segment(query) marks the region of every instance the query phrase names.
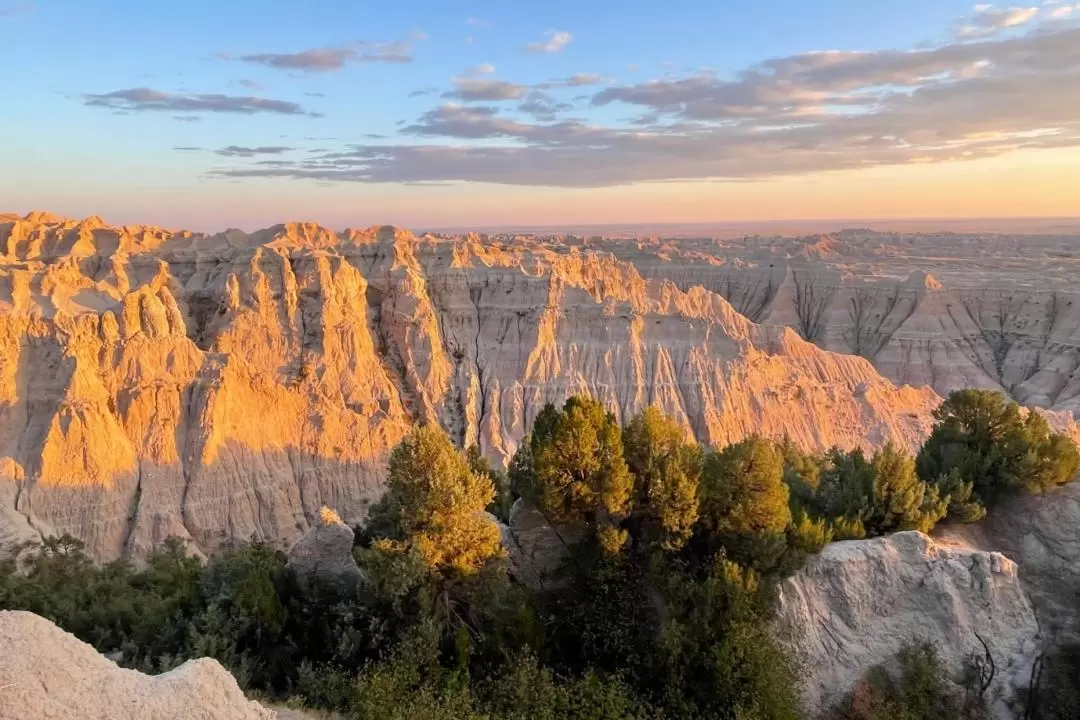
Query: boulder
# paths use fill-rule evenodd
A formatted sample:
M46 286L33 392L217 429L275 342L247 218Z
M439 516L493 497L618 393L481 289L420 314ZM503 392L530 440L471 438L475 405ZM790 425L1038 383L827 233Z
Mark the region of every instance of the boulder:
M580 539L581 533L579 529L552 526L535 506L520 498L512 506L508 525L503 532L503 542L509 557L510 571L518 581L534 589L550 588L555 580L554 574L568 554L569 548Z
M872 666L882 665L888 668L905 644L928 642L935 647L955 682L960 680L971 656L983 657L985 642L997 671L985 696L994 718L1014 718L1018 693L1028 685L1039 645L1039 628L1031 603L1018 578L1016 564L1001 554L940 543L919 532L901 532L887 537L830 544L780 587L776 635L792 652L804 671L803 702L810 713L824 711L845 697Z
M324 507L316 524L289 549L287 566L293 573L302 591L314 595L331 595L343 598L356 596L364 582L364 574L357 564L353 554L354 533L333 510Z
M213 659L190 660L172 671L154 677L119 667L86 644L43 618L28 612L0 611L0 718L7 720L244 720L274 720L275 713L246 698L230 673Z

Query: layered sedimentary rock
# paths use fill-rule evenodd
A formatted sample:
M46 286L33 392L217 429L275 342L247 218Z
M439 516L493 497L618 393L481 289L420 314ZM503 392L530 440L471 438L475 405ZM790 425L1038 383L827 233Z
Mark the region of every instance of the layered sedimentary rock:
M994 718L1014 719L1020 693L1028 686L1041 641L1034 609L1018 577L1016 564L1001 554L939 543L918 532L902 532L884 538L832 543L781 586L776 634L791 650L806 674L802 692L808 711L826 711L850 693L869 668L879 665L892 670L897 653L906 645L927 642L934 646L955 681L961 680L970 657L984 658L988 650L996 672L985 696Z
M113 720L192 720L273 720L275 713L245 698L232 675L216 661L206 658L189 661L170 671L154 677L120 668L88 645L39 616L26 612L0 611L0 716L6 720L85 720L89 718L109 718Z
M798 238L662 239L623 241L592 239L577 241L589 247L607 249L633 261L644 277L669 280L684 289L698 285L724 296L740 312L756 322L785 324L825 349L867 357L887 377L898 383L929 384L941 395L964 386L1000 390L1024 404L1080 413L1080 294L1074 285L1080 273L1080 241L1071 235L909 234L848 230L839 233Z
M68 531L84 540L95 557L140 556L172 534L204 552L254 537L287 547L311 526L323 504L338 509L347 523L358 522L381 491L386 454L416 422L439 422L461 443L477 443L494 462L508 459L542 405L576 393L591 393L623 419L655 403L707 443L724 444L754 432L791 438L808 449L879 445L890 439L909 449L922 440L939 397L928 388L896 387L863 358L824 352L787 326L755 324L709 287L642 275L631 247L617 254L564 239L421 236L388 227L336 233L313 224L287 224L251 234L232 231L210 236L145 227L110 227L96 217L78 222L42 215L0 218L0 541L5 544Z

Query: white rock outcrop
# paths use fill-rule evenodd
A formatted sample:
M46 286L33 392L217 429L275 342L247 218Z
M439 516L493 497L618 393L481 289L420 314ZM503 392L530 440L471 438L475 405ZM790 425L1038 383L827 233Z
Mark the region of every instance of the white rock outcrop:
M998 551L1015 561L1019 568L1019 576L1034 604L1045 648L1050 651L1063 644L1080 642L1080 480L1043 495L1017 495L998 505L986 519L975 525L941 526L934 532L949 541L960 542L983 549Z
M1001 554L939 543L919 532L902 532L883 538L832 543L781 586L776 627L777 637L792 650L806 675L802 698L810 712L823 711L841 701L872 666L890 664L905 644L924 641L934 644L949 671L959 680L969 655L984 655L979 636L987 643L997 671L986 696L994 718L1013 719L1017 693L1029 684L1032 664L1039 650L1039 629L1033 608L1018 578L1016 565Z
M359 522L382 490L386 456L416 422L439 422L462 444L476 443L493 462L508 459L544 404L588 392L625 420L651 403L659 406L707 443L723 445L752 433L789 437L808 449L880 445L889 440L911 449L924 438L940 398L930 388L896 387L863 358L825 352L789 328L754 324L715 291L642 275L631 243L614 254L566 239L415 235L390 227L334 232L310 223L292 223L249 234L236 231L207 235L35 215L0 218L0 543L68 532L85 541L96 560L143 556L171 534L204 553L253 537L286 549L316 523L320 506L335 507L349 525Z
M121 668L99 654L91 647L42 618L29 612L0 611L0 718L7 720L202 720L273 720L275 713L245 698L232 675L213 659L190 660L172 671L156 677Z

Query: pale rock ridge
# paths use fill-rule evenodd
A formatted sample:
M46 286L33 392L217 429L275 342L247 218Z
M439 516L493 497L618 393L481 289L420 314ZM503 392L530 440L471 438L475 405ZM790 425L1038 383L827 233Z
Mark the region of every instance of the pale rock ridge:
M623 421L655 403L706 443L723 445L752 433L789 437L807 449L880 445L889 440L911 449L926 435L939 397L927 388L895 387L862 358L824 352L787 327L755 325L715 291L648 276L607 248L519 238L417 236L390 226L336 233L309 223L284 225L248 235L237 231L207 235L30 216L0 223L0 377L0 536L15 540L67 531L86 541L95 558L141 557L170 535L182 537L199 553L255 538L287 548L311 527L322 505L335 506L349 524L360 522L381 491L386 456L416 422L439 422L462 444L476 443L493 462L508 460L542 405L582 392L598 397Z
M969 655L984 656L979 637L987 644L997 671L985 696L994 718L1014 719L1019 695L1029 685L1032 667L1039 650L1039 627L1031 604L1018 578L1016 564L1001 554L941 544L918 532L904 532L880 538L832 543L781 585L775 631L781 642L791 649L806 675L802 690L805 707L811 712L825 711L848 694L868 669L878 664L888 667L905 644L923 641L931 642L955 680L961 679Z
M213 659L190 660L163 675L151 676L121 668L95 651L93 647L68 634L43 618L28 612L0 611L0 717L10 720L215 720L273 720L275 713L245 698L232 675Z

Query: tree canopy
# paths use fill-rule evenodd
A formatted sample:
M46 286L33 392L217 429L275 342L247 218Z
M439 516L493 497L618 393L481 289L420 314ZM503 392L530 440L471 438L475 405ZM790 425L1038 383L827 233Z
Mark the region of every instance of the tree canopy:
M1080 469L1080 454L1071 439L1061 434L1052 432L1043 416L1036 411L1024 412L1019 405L996 392L966 389L953 392L934 413L936 425L918 455L916 468L923 480L937 484L943 494L951 494L949 515L962 520L977 519L1005 495L1017 492L1042 493L1071 481Z
M388 468L387 493L405 543L433 568L468 574L476 572L491 558L502 553L500 531L484 510L496 497L490 474L474 469L476 462L454 447L446 433L439 428L424 426L415 429L391 454Z

